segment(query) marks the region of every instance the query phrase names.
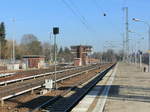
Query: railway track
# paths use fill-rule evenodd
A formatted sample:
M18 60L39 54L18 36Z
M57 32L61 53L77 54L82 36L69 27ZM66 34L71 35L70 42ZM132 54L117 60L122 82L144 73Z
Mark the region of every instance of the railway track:
M32 90L35 89L42 87L43 83L44 83L45 79L54 79L53 75L47 75L49 76L35 78L35 79L28 80L21 82L11 84L7 86L3 87L0 88L0 98L4 100L18 95L24 93ZM69 75L70 76L72 74L79 73L83 71L83 68L80 68L81 69L76 69L72 70L71 68L71 71L67 71L67 72L67 74L64 74L64 72L66 72L66 71L64 71L57 74L57 81L60 81L60 78L62 81L62 78ZM91 67L86 67L88 68L84 68L86 70L87 70Z
M41 72L37 72L40 70L32 71L30 71L29 74L25 72L26 73L16 74L11 77L8 77L0 78L0 86L6 86L6 85L14 83L20 81L28 80L37 78L46 76L54 74L54 70L52 69L53 70L49 69L45 70L45 68L43 71L43 68ZM56 74L57 73L67 72L71 70L76 70L84 68L85 67L71 67L69 68L62 68L64 69L60 68L57 68Z
M39 108L33 111L29 111L32 112L37 112L35 111L42 112L40 111L44 112L42 111L51 112L68 112L83 98L88 92L89 91L93 88L92 87L98 83L96 82L99 82L105 75L114 65L111 66L107 68L108 69L103 70L92 78L92 79L89 80L88 83L84 84L83 85L80 89L80 85L79 87L80 83L76 84L76 88L69 89L71 90L67 92L62 95L64 97L62 97L58 100L56 100L54 99L49 102L48 102L44 104ZM72 90L76 91L77 92L69 95L67 95L67 94ZM83 82L85 82L90 78L86 78L88 79L84 79L87 80Z
M44 107L43 102L47 102L50 100L55 101L51 99L55 99L62 96L59 95L61 95L66 94L72 90L73 87L74 89L77 85L82 83L85 82L90 79L94 76L93 73L97 73L97 69L99 71L100 69L98 69L100 65L93 67L96 65L84 68L81 68L77 70L74 70L68 71L64 73L58 73L57 76L58 89L52 91L47 94L43 95L40 95L39 92L41 89L45 79L49 78L53 78L53 76L52 75L43 77L39 77L39 78L16 83L9 85L5 87L0 88L0 93L2 90L3 94L1 92L0 94L0 98L5 98L7 99L5 104L6 105L2 107L1 106L0 111L3 110L5 112L11 112L10 110L14 111L15 112L17 110L13 110L16 109L17 109L18 112L23 112L31 110L36 110L40 111L38 110ZM36 86L34 94L32 94L27 91L26 94L20 95L16 95L16 97L13 96L9 98L9 97L7 96L16 94L18 92L23 91L24 88L26 90L32 88ZM107 69L105 68L111 65L109 65L101 65L101 71L102 70ZM80 79L85 79L84 81ZM21 103L16 103L18 102L23 102ZM13 87L17 87L18 88L13 88ZM31 105L32 105L32 107L28 106ZM29 90L31 91L33 89ZM6 99L2 99L4 100ZM11 108L15 108L13 109ZM93 75L90 75L91 74Z
M34 70L22 71L18 71L17 73L17 71L12 75L11 75L4 77L0 77L0 83L6 81L13 80L21 78L23 78L31 76L35 76L35 75L47 73L52 72L54 71L54 67L52 67L48 69L42 69ZM58 71L68 69L70 68L64 68L57 66L57 69Z

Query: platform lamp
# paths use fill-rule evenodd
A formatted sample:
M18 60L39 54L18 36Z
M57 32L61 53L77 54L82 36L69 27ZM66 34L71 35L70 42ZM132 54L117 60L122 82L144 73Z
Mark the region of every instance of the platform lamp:
M150 72L150 24L146 21L141 20L136 18L131 19L136 22L142 22L148 26L148 30L149 42L148 40L149 47L148 51L149 57L148 68L148 72Z
M56 78L57 78L56 75L56 61L57 57L56 52L56 35L59 34L59 28L57 27L53 27L53 31L54 39L54 73L55 71L54 76L54 88L57 89Z

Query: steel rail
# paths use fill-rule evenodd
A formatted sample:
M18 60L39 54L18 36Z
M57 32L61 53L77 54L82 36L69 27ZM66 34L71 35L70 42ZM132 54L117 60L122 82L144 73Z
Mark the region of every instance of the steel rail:
M72 104L66 108L63 112L67 112L71 110L84 96L98 83L100 79L102 79L105 75L114 65L110 66L112 67L108 67L105 71L104 69L102 72L101 71L97 77L95 77L96 81L95 79L91 85L89 85L89 86L86 90L82 92L83 93L79 95L78 98L76 98ZM101 74L101 75L100 76L100 74Z
M13 73L0 73L0 78L3 77L10 76L15 74L15 72Z
M31 86L32 85L32 88L26 89L26 90L15 93L11 94L7 96L5 96L1 98L0 99L1 101L4 100L17 96L25 93L31 91L35 89L41 88L42 86L42 84L40 84L37 86L33 87L34 83L33 84L24 85L26 86L30 85ZM61 82L59 81L65 80L69 78L74 77L81 74L86 72L89 71L90 71L97 68L98 67L95 67L88 70L85 70L81 72L77 73L64 77L60 79L57 79L56 82ZM42 80L41 82L43 82ZM40 81L39 80L39 82L40 82ZM36 83L37 83L37 82L36 81ZM21 87L22 89L22 86Z
M94 86L98 81L97 80L99 80L103 78L104 76L114 65L113 65L109 67L97 74L95 75L97 76L95 76L90 80L94 81L92 80L96 79L96 81L93 82L95 83L91 83L93 84L89 86L86 91L82 92L84 93L82 94L77 98L79 99L75 99L75 100L71 105L71 106L66 109L65 112L69 112L67 111L70 110L71 107L75 105L74 104L78 102L83 96L85 96L86 93L93 87L94 87ZM59 100L59 96L57 96L55 97L51 99L50 99L37 107L34 109L27 112L35 112L39 110L39 109L43 107L49 103L57 100L58 98ZM73 87L69 89L66 93L66 94L70 92L74 87Z
M49 73L44 73L40 74L27 77L20 78L12 80L11 80L0 82L0 85L6 85L10 83L18 82L19 81L28 80L34 78L40 77L48 75L54 74L54 72L47 72ZM60 73L72 70L76 70L81 68L83 67L78 67L74 68L68 69L57 71L56 72L56 73Z

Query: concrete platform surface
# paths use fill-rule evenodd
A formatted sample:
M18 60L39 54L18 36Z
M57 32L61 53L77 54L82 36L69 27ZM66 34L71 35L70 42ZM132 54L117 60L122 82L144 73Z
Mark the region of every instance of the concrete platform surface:
M99 81L91 91L81 100L75 108L73 108L71 112L102 112L103 109L106 101L109 89L111 87L110 85L112 84L114 77L115 73L114 75L115 72L113 72L117 69L113 70L115 69L111 70L110 70L101 81Z
M118 66L114 80L112 84L104 107L103 112L150 112L150 73L146 72L141 72L141 71L138 67L133 64L121 63L119 63Z

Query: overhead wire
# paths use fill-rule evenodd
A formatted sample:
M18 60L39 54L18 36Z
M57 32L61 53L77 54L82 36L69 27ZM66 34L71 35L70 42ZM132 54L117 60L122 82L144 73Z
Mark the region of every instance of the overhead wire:
M124 7L126 7L127 3L127 1L125 0L123 0L122 5Z
M84 15L83 17L83 13L82 15L78 8L72 0L68 0L69 3L70 1L70 3L74 8L79 15L89 27L89 24L86 18L85 17Z
M95 36L97 35L95 35L96 33L94 29L93 29L87 20L87 19L80 11L76 5L72 0L62 0L63 4L75 15L73 16L77 16L76 17L83 25L86 29L90 35ZM87 43L86 44L87 46Z
M98 0L92 0L92 1L97 9L99 13L100 12L103 14L103 17L104 15L107 20L105 21L109 22L109 25L114 28L111 30L115 30L113 31L118 32L118 30L113 27L115 26L114 21L113 23L110 17L109 19L109 14L105 11L104 10L101 5L100 2L102 2L102 0L96 1ZM101 14L99 14L99 15L100 15Z
M103 13L104 15L104 11L100 4L96 1L98 0L92 0L94 4L98 10L98 11Z
M100 2L103 0L96 1L98 0L92 0L92 1L97 9L99 14L101 12L103 15L107 20L108 23L109 21L109 26L110 24L113 28L115 26L111 19L109 17L106 11L104 11L104 10L100 4ZM114 32L119 32L114 28L112 29L116 31ZM101 17L101 16L100 15L100 17Z
M84 26L88 31L90 31L89 27L86 22L83 16L82 17L80 13L78 13L79 11L78 12L71 7L69 3L65 0L62 0L63 4L67 7L68 7L68 8L74 15L75 16L79 19L79 20ZM72 1L72 3L73 3L73 2Z

